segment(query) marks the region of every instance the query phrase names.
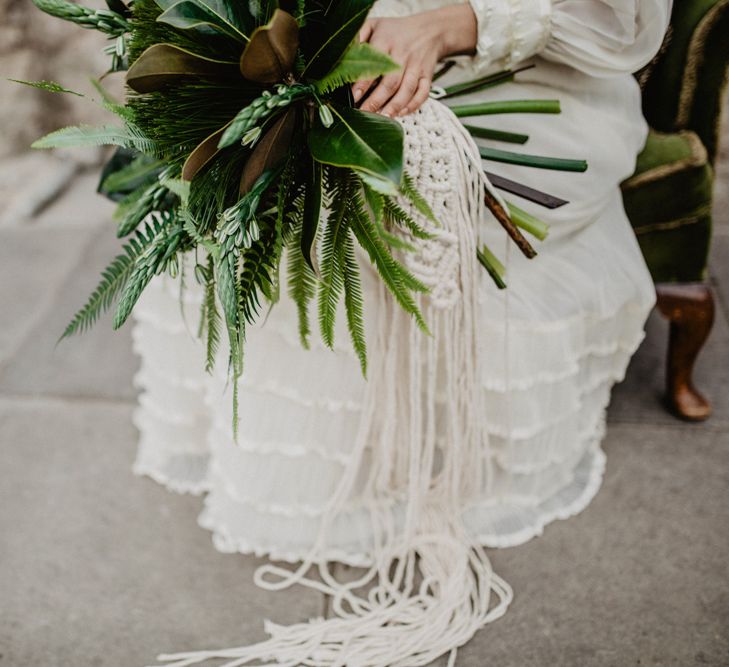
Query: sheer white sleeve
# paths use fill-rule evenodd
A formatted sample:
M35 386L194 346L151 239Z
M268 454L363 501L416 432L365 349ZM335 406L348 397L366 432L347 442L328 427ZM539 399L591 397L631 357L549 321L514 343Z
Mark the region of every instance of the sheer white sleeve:
M650 60L659 48L670 19L672 0L469 0L478 20L478 34L477 53L473 63L482 68L497 63L509 67L538 54L547 59L563 63L594 76L602 77L637 71Z

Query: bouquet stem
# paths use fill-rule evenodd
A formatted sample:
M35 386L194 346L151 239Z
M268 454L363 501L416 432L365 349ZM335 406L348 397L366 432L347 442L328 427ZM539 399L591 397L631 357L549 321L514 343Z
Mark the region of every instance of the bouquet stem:
M528 141L529 136L525 134L511 132L489 128L475 126L468 124L464 124L465 129L474 137L517 144L523 144Z
M451 109L457 117L477 116L484 115L510 113L534 113L557 114L561 113L560 102L557 100L511 100L507 101L498 101L459 105L452 106Z
M485 147L479 147L480 153L483 159L499 162L517 165L545 169L574 172L585 172L587 169L587 161L581 160L567 159L525 154Z
M520 250L528 259L535 257L537 253L512 220L510 216L497 199L492 193L486 190L484 197L486 206L491 212Z

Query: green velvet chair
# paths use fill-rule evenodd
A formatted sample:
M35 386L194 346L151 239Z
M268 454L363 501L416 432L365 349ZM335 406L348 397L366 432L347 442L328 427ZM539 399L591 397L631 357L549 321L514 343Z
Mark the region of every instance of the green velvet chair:
M714 299L707 281L707 258L710 244L713 173L719 138L719 123L729 61L729 0L674 0L672 24L661 52L649 66L638 75L643 91L644 113L652 129L645 148L638 158L635 174L623 183L624 204L656 285L659 311L671 322L667 366L667 405L678 417L691 420L705 419L711 412L710 404L695 388L692 381L693 364L712 328L714 313Z

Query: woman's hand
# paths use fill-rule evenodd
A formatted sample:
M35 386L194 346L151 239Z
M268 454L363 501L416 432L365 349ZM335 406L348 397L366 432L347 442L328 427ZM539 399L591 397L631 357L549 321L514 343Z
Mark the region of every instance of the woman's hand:
M392 117L405 115L416 111L428 97L437 63L447 56L475 51L477 36L476 18L469 4L464 3L399 18L376 18L367 20L360 33L360 39L387 54L401 66L400 70L384 76L378 81L358 81L352 88L354 98L357 103L370 91L361 106L361 110L379 112Z

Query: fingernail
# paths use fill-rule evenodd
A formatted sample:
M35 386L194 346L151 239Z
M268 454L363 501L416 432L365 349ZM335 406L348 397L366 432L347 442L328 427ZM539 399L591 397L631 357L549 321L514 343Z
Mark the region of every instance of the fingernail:
M409 112L408 108L406 107L401 110L398 115L400 117L407 115Z
M358 102L361 98L363 94L363 90L359 88L355 88L353 92L353 97L355 102Z

